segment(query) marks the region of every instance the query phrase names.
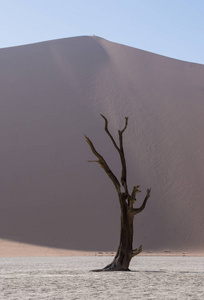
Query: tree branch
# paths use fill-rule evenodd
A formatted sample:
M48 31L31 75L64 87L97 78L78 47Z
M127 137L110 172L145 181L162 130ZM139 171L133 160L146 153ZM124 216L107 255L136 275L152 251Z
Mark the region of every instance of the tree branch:
M137 255L142 252L142 245L140 245L139 249L136 249L132 250L132 257L133 257Z
M121 132L120 130L121 134L123 134L127 127L128 123L128 117L125 117L125 125L122 131Z
M129 195L128 191L127 182L127 175L126 162L124 153L123 144L123 134L127 127L128 123L128 117L125 117L125 125L123 129L118 131L119 137L120 149L120 153L119 151L122 166L121 179L121 183L124 188L127 195Z
M139 189L140 186L138 185L139 186L134 186L130 197L129 199L129 203L128 203L131 208L133 208L133 205L136 200L136 194L141 192Z
M120 150L113 137L109 131L108 126L108 121L105 117L105 116L101 114L101 116L105 121L105 128L104 128L106 132L110 138L113 143L114 147L116 148L119 153L120 151Z
M140 208L134 209L133 210L133 214L135 215L141 212L142 212L146 205L147 201L150 196L151 188L150 188L148 189L147 190L146 197L145 198L143 202L143 203Z
M125 124L124 128L120 131L119 129L118 131L119 137L119 141L120 147L118 147L118 146L110 132L108 128L108 121L105 116L101 114L102 117L105 121L105 130L108 135L110 138L114 146L119 153L122 167L121 176L121 183L125 190L126 195L130 195L128 194L127 181L127 175L126 164L123 147L123 134L127 127L128 123L128 117L125 117Z
M92 162L96 162L100 164L100 165L104 170L112 181L119 195L121 193L120 188L120 184L118 180L109 167L105 160L96 150L93 144L89 138L85 135L86 140L90 147L93 153L98 159L99 160L93 161L89 161Z

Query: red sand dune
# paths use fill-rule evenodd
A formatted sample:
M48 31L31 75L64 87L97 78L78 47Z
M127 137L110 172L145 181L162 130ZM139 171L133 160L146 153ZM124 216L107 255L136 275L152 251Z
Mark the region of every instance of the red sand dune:
M0 138L1 142L0 155L1 165L0 238L25 243L57 248L99 251L116 250L119 239L119 206L115 190L108 177L98 165L86 161L94 158L84 137L85 132L118 176L120 172L119 158L104 130L104 121L100 116L100 112L109 119L111 133L117 138L117 130L122 128L125 116L129 116L129 125L124 136L124 141L128 170L129 190L134 185L140 184L143 192L138 199L139 206L148 186L152 188L152 195L145 210L135 218L135 247L143 244L144 251L203 251L204 245L204 65L176 60L110 42L97 37L79 37L52 41L0 50Z

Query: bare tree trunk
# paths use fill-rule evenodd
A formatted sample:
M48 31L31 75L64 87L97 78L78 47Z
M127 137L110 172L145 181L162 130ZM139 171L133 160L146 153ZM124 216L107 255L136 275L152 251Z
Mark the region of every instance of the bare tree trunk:
M121 162L122 169L120 183L109 167L105 160L96 150L93 144L90 139L86 136L86 140L90 147L93 153L99 160L89 162L95 162L99 163L104 170L112 181L116 189L118 195L121 211L120 243L116 254L112 262L101 270L95 270L98 271L128 271L130 262L134 256L139 254L142 250L142 245L137 249L133 250L132 246L133 242L133 224L134 216L139 213L145 208L147 200L150 196L151 189L147 189L147 193L145 198L142 204L139 208L134 208L133 205L136 200L136 194L140 192L139 186L134 186L131 194L129 194L126 180L127 176L126 164L123 147L123 134L127 127L128 123L128 118L125 118L126 121L123 130L118 130L119 138L119 147L108 130L108 122L106 118L102 115L101 115L105 121L105 130L119 154Z
M129 270L129 267L130 261L132 257L132 253L133 233L133 215L129 213L127 207L125 207L121 209L121 218L120 237L120 241L118 249L116 254L112 263L107 266L102 270L107 271L115 271L113 270L120 271L125 271Z

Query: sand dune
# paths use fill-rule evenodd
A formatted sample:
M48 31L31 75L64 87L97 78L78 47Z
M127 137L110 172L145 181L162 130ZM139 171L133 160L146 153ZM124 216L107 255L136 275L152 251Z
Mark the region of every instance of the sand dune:
M119 159L103 129L104 123L99 113L104 114L110 121L110 129L116 138L118 130L124 125L124 116L129 116L129 125L125 133L124 140L128 169L129 188L140 183L143 192L138 199L138 206L144 195L147 187L152 187L152 195L145 211L135 219L135 246L142 244L144 251L203 251L204 247L204 117L204 65L194 64L165 57L110 42L98 37L78 37L52 41L0 50L0 122L1 126L0 135L1 185L0 238L18 242L71 250L108 251L116 250L119 238L119 206L114 188L104 172L98 165L86 162L94 157L84 139L84 132L88 135L114 171L118 175L120 171Z

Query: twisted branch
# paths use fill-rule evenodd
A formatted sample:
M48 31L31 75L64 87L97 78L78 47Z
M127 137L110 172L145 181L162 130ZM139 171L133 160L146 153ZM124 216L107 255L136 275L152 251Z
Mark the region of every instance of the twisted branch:
M135 215L143 211L146 205L147 201L148 200L150 196L151 188L147 189L147 191L146 196L141 206L139 207L141 208L136 208L132 210L133 214Z
M142 252L142 245L140 245L139 249L136 249L132 250L132 257L133 257L137 255Z

